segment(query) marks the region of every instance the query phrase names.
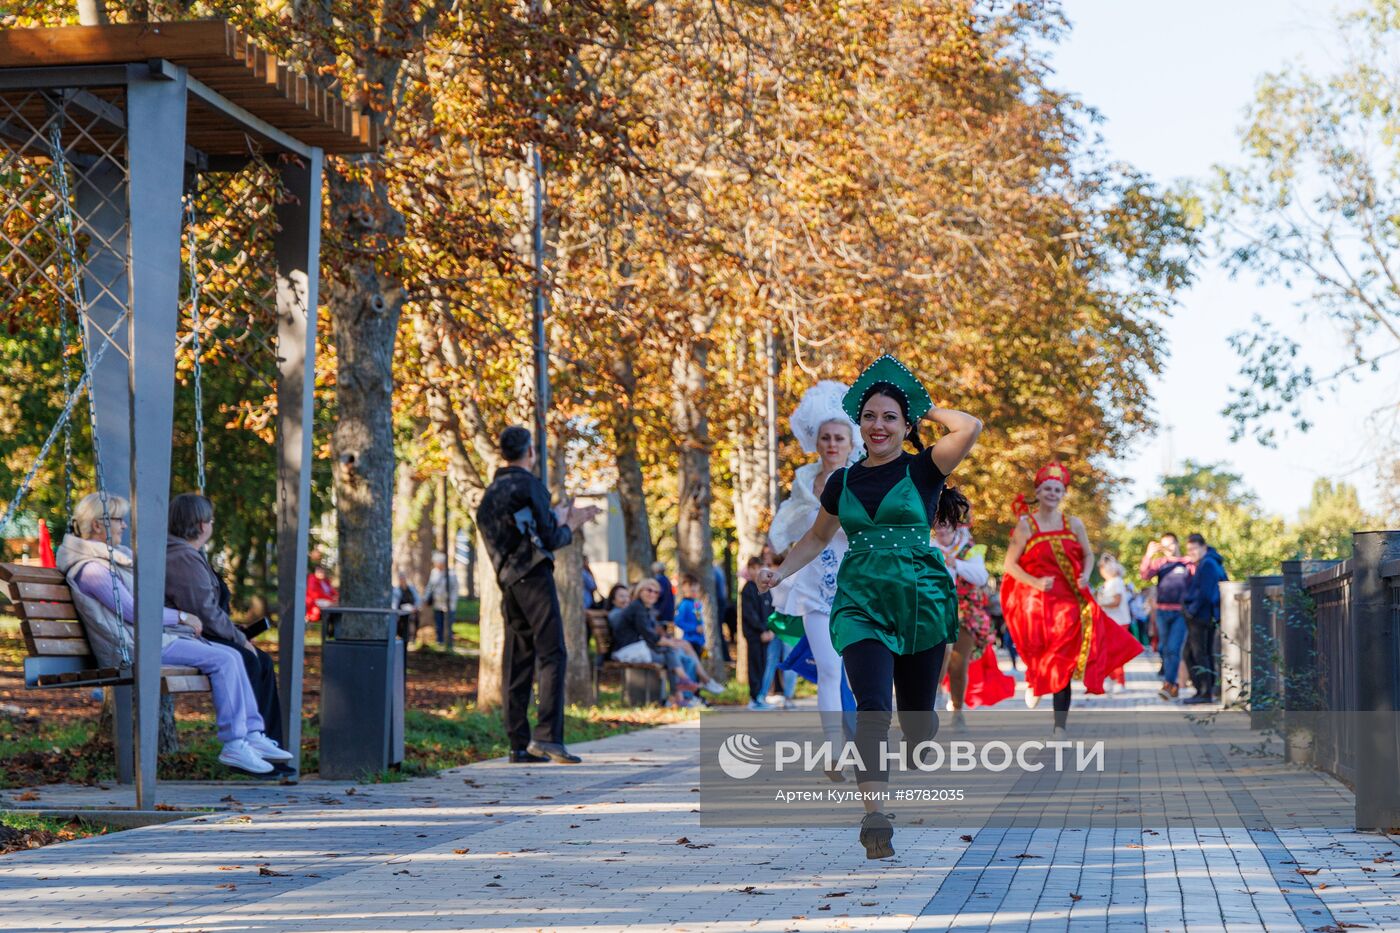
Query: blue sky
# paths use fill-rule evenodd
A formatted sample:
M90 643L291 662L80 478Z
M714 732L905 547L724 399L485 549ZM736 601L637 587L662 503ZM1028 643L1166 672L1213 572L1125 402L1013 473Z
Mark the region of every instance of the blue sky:
M1132 163L1162 183L1207 177L1213 164L1237 162L1239 149L1237 131L1259 75L1293 61L1324 71L1334 62L1333 2L1311 0L1181 0L1169 4L1139 0L1063 0L1073 31L1054 53L1055 83L1099 110L1105 121L1099 126L1109 155ZM1295 306L1307 294L1243 277L1233 280L1210 260L1168 323L1171 360L1153 387L1159 432L1120 454L1119 474L1129 481L1114 501L1119 513L1153 492L1165 468L1186 459L1228 462L1258 495L1267 509L1291 518L1307 501L1313 480L1320 476L1348 479L1359 487L1364 505L1374 507L1377 493L1368 415L1383 397L1394 398L1397 386L1393 375L1372 376L1359 385L1348 385L1324 402L1309 404L1307 415L1318 425L1310 431L1282 430L1275 450L1248 440L1230 443L1230 423L1218 413L1228 402L1240 363L1226 341L1232 332L1248 328L1255 314L1288 322L1294 336L1303 336ZM1340 341L1324 322L1314 322L1304 336L1318 373L1343 360Z

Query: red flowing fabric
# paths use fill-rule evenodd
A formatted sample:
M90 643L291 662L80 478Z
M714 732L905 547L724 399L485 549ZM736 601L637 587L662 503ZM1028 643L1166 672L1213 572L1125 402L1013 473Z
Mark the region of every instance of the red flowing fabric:
M56 568L56 561L46 521L40 520L38 528L38 534L39 554L42 568Z
M969 662L963 704L969 708L994 705L1013 696L1016 689L1016 682L1013 677L1002 672L997 659L994 645L988 645L979 659ZM943 682L943 689L951 692L950 678L945 675Z
M1047 593L1019 582L1009 574L1003 579L1001 595L1005 620L1012 633L1017 651L1027 660L1026 680L1037 695L1053 694L1067 686L1075 675L1083 645L1081 604L1087 605L1091 619L1089 648L1082 679L1089 694L1103 694L1103 681L1110 671L1125 664L1143 650L1135 638L1102 611L1087 588L1079 586L1078 579L1083 570L1083 551L1073 533L1065 530L1041 532L1031 518L1033 533L1019 561L1021 568L1032 577L1054 577L1054 584ZM1069 567L1062 568L1054 549L1062 548ZM1074 585L1065 577L1067 568Z

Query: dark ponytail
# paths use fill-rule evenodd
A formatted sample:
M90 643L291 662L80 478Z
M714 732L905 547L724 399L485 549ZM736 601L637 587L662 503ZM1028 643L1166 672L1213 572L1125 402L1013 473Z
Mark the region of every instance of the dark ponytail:
M922 452L925 446L919 434L918 422L910 423L909 431L906 439L914 448L916 452Z
M945 524L955 528L970 523L970 503L966 496L954 486L945 486L942 491L934 518L933 525Z

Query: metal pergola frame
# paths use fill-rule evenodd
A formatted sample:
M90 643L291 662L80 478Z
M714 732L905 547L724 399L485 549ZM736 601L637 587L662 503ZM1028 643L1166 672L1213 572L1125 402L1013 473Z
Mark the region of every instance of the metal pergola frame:
M131 501L130 535L135 557L135 628L134 685L117 687L119 780L134 783L136 808L151 809L157 802L157 756L167 528L175 390L175 353L181 294L181 217L186 170L218 171L239 167L241 157L227 151L206 153L199 138L187 138L190 101L199 101L201 126L222 117L219 135L226 151L229 133L242 133L270 151L296 156L277 163L284 196L276 206L277 414L278 639L284 740L299 773L304 649L305 568L308 545L316 323L318 297L323 149L300 138L337 131L344 107L314 127L283 129L192 75L190 66L160 58L121 63L10 67L0 53L0 94L43 90L96 117L125 135L125 167L105 152L75 187L73 208L92 238L80 265L82 278L93 283L80 314L90 339L112 344L94 371L92 388L106 487ZM206 37L225 29L230 50L237 33L222 24L191 23L185 36ZM137 37L128 27L71 27L31 31L83 36L74 29L125 30L120 36ZM15 129L0 119L0 146L15 145ZM308 84L293 75L302 96ZM125 107L110 102L114 90Z

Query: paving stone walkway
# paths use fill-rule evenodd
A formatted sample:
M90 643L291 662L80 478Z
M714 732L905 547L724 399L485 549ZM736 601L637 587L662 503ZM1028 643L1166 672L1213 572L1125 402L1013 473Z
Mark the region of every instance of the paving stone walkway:
M1349 830L1350 792L1330 778L1246 753L1207 763L1245 775L1288 769L1293 785L1336 806L1334 827L1243 829L1204 818L1160 827L946 829L900 826L893 861L868 862L850 829L760 831L701 827L698 812L698 730L692 722L579 745L584 765L525 767L494 760L399 784L367 786L309 780L296 787L232 784L164 785L169 803L223 809L183 820L0 858L0 930L218 931L539 930L593 929L642 931L990 930L995 931L1400 930L1400 839ZM126 804L127 791L48 786L36 802L0 804L57 807ZM1128 692L1088 704L1102 708L1156 705L1150 662L1134 662Z

